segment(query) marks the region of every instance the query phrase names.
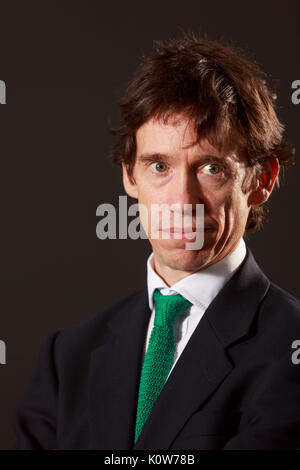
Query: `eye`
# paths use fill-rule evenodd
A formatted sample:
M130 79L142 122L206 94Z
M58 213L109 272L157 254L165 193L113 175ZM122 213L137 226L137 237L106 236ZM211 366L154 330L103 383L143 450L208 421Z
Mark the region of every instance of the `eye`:
M209 175L213 175L221 173L222 169L221 166L215 163L208 163L210 164L206 164L202 169L202 172Z
M162 173L166 171L167 167L167 165L165 163L161 162L155 162L150 165L154 165L154 167L153 167L155 172Z

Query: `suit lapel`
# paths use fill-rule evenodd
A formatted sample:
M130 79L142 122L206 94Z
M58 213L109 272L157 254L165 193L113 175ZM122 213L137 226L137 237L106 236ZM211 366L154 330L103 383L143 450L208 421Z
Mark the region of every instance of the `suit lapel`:
M150 313L146 289L130 297L125 304L120 302L118 306L112 306L109 323L103 334L104 339L101 344L91 355L89 394L90 415L94 448L103 449L168 449L188 419L213 393L235 366L229 354L230 345L247 334L257 309L269 286L269 282L257 265L249 249L245 259L234 275L215 298L206 311L177 362L153 408L135 446L133 441L140 372L143 358L143 350Z
M109 323L103 332L103 340L100 346L92 352L91 356L89 380L89 413L92 436L92 449L130 449L133 445L139 377L144 345L150 313L148 303L147 290L144 289L118 305L110 308L107 315Z

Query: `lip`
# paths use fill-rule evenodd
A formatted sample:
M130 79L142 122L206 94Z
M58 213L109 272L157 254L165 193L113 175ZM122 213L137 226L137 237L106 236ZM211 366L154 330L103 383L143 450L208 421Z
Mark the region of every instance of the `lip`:
M166 228L159 230L162 232L179 233L179 234L188 233L197 233L201 232L201 229L199 228L190 227L180 228L172 227L170 228ZM213 227L206 227L208 228L204 228L204 231L213 229L211 228Z
M174 227L170 227L172 228L160 230L161 234L163 234L167 235L167 238L171 239L180 240L184 240L191 241L197 238L197 240L202 229L193 229L192 227L188 227L184 228L185 229ZM204 229L204 233L205 232L210 229Z
M167 238L174 239L182 240L186 239L187 240L191 240L195 239L200 232L199 230L195 231L196 230L185 230L183 231L182 229L178 230L171 230L170 228L170 231L166 230L161 230L161 233L167 235Z
M192 227L188 227L182 228L171 227L170 230L171 233L189 233L199 231L201 230ZM168 229L163 229L163 231L168 231Z

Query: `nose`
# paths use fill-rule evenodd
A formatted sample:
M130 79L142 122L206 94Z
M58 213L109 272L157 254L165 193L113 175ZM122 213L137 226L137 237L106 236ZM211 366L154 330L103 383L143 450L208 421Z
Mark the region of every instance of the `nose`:
M186 204L191 205L193 216L196 212L196 204L204 203L204 200L197 176L194 170L187 165L185 166L179 169L176 176L172 182L170 190L169 198L169 202L173 204L177 204L183 212Z

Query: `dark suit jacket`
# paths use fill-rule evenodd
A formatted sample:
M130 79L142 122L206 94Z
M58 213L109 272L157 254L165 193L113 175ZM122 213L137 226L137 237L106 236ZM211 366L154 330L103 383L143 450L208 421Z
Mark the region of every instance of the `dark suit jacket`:
M75 326L53 333L43 345L36 374L30 387L25 394L15 416L15 424L18 449L173 449L195 450L200 449L295 449L300 446L300 366L292 363L292 342L300 337L300 302L282 289L270 282L257 265L251 252L247 248L247 254L241 266L209 306L184 350L157 400L135 446L134 433L139 380L142 363L144 342L150 313L146 288L115 303L99 313Z

